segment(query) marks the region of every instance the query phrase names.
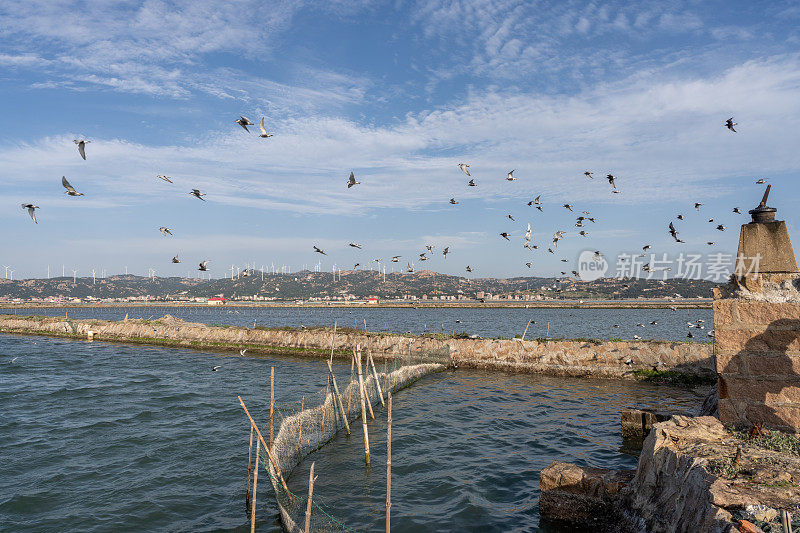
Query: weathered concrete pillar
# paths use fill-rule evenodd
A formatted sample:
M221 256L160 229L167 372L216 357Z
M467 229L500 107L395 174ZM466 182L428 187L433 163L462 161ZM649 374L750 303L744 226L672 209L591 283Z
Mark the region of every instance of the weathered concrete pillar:
M766 206L769 186L761 203L756 209L750 211L753 221L742 226L736 268L730 284L715 291L714 308L716 365L718 374L719 416L721 421L741 428L756 425L793 432L800 432L800 290L800 275L785 223L774 219L775 209Z

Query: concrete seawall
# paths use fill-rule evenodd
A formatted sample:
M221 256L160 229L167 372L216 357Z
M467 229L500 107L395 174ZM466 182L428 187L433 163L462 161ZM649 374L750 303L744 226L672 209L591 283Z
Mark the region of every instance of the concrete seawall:
M330 356L332 340L335 357L349 357L350 350L357 344L368 347L376 358L387 359L411 353L448 353L459 367L566 376L635 379L637 370L647 371L659 364L658 370L707 378L716 376L712 345L706 344L659 341L631 341L480 339L397 335L380 333L359 333L351 329L338 331L333 338L331 329L318 328L299 330L213 326L187 322L167 316L154 321L138 320L108 321L26 316L0 315L0 333L34 334L86 339L89 331L93 331L95 340L115 341L165 345L214 350L236 350L247 348L249 353L288 354L316 357Z

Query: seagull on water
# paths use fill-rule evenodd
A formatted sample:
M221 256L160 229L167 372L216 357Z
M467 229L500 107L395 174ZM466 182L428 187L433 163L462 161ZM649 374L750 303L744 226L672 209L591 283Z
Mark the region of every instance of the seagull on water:
M516 171L514 170L510 170L512 171L508 172L506 180L509 181L515 181L518 179L514 177L513 174Z
M66 188L65 194L72 196L83 196L83 193L78 193L73 187L66 179L65 176L62 176L62 186Z
M259 124L260 133L259 137L262 138L268 138L270 137L274 135L272 134L268 134L266 130L264 124L264 119L263 116Z
M201 271L207 271L207 265L208 261L206 260L199 263L199 266L198 270Z
M169 183L173 183L170 177L165 175L157 175L156 177L165 181Z
M255 125L249 119L243 116L239 116L241 117L235 121L234 122L240 125L243 129L249 133L247 126L250 126Z
M77 146L78 151L82 158L82 159L86 160L85 147L86 144L91 142L92 141L81 140L83 139L77 140L77 139L73 141Z
M471 175L468 169L470 165L462 163L459 163L458 166L467 176L471 176Z
M189 194L194 196L199 199L205 201L202 197L206 195L206 193L202 193L200 190L196 189L192 189L192 190Z
M36 218L35 209L37 209L40 207L32 204L21 204L22 209L27 209L28 213L35 223L38 224L38 222Z
M733 117L730 117L730 118L726 120L725 125L730 131L735 132L734 126L738 125L738 123L734 122L734 121Z
M349 176L347 184L347 188L350 188L356 185L360 184L360 182L355 179L354 173L352 170Z
M314 252L319 253L322 255L327 255L323 250L314 245L313 248Z

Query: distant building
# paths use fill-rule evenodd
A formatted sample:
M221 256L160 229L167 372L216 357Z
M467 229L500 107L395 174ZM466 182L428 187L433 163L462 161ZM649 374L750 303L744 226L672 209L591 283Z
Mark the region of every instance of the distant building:
M207 303L208 305L213 306L220 305L224 305L226 301L224 298L220 297L210 297L212 298L208 298Z
M368 304L370 304L377 305L379 302L379 297L377 296L368 296L366 300Z

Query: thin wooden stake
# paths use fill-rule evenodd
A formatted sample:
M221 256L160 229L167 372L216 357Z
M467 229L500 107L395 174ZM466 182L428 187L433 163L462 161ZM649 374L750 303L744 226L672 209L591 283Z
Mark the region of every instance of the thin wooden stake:
M368 333L367 331L367 327L366 320L364 317L364 333L366 334Z
M371 350L368 350L367 353L368 360L371 366L373 373L375 379L376 387L382 406L385 406L385 404L379 378L376 369L371 353Z
M325 393L322 405L323 409L323 413L321 425L321 430L324 435L324 431L326 415L327 410L326 407L328 392L330 384L330 373L327 378L326 385Z
M391 435L392 417L392 398L391 391L387 391L388 404L387 427L387 477L386 500L386 526L385 524L386 533L390 533L390 520L391 498L391 443L392 439Z
M361 360L360 345L357 354L357 365L359 386L362 420L366 465L370 466L371 462L370 460L369 439L368 434L364 384L361 367Z
M783 533L792 533L791 515L785 509L781 509L780 514Z
M270 432L269 436L270 442L270 448L273 444L274 422L274 367L271 367L270 378Z
M364 395L366 402L370 415L373 420L375 419L373 410L369 396L366 390L366 380L360 382L360 388L363 389ZM358 347L359 375L361 375L361 355L360 344Z
M348 386L348 393L347 414L348 419L350 415L351 400L352 392L352 388ZM355 360L355 349L351 358L351 365L350 384L354 383L353 382L354 366Z
M310 469L309 480L309 486L307 506L305 516L305 533L310 533L310 525L312 505L313 489L315 479L314 472L315 463L313 461Z
M331 345L331 351L330 360L332 364L334 352L335 339L337 324L335 320L332 336Z
M237 397L245 413L255 430L259 438L280 481L289 499L293 497L292 496L284 479L277 463L265 441L262 434L249 412L240 396Z
M255 533L255 521L256 505L257 485L258 469L259 463L260 445L260 441L257 441L256 462L254 471L253 486L253 490L251 512L251 533Z
M302 421L303 419L302 412L304 409L304 396L302 396L301 399L301 409L299 419L299 427L298 448L298 452L299 454L302 449Z
M333 385L335 397L338 403L339 409L342 414L343 419L347 435L350 435L350 430L347 418L344 414L344 410L341 397L339 393L338 386L336 382L335 377L332 370L332 366L330 362L328 362L329 370L331 378Z

